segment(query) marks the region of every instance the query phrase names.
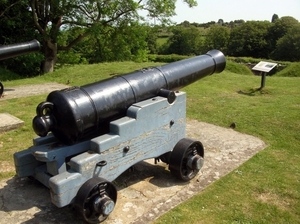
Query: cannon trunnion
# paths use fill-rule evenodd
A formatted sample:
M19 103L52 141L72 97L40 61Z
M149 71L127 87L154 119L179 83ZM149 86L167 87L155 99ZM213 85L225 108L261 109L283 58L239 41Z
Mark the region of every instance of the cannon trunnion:
M221 52L214 50L205 55L155 68L148 69L82 87L77 87L50 93L46 101L37 106L37 115L32 122L36 133L44 137L35 137L33 146L29 148L14 154L15 167L19 177L32 176L50 189L52 203L58 207L62 207L71 204L80 212L85 220L90 223L99 223L106 219L112 212L117 201L117 190L112 182L127 169L139 162L150 158L159 159L169 165L170 172L176 177L184 181L188 181L195 177L203 165L204 159L204 148L200 141L189 139L185 137L186 119L186 94L177 90L213 72L221 72L225 66L225 57Z

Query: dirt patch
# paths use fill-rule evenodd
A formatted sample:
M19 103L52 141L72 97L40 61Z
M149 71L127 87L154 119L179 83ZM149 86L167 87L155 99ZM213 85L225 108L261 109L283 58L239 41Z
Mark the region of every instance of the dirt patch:
M264 192L260 194L255 194L254 197L255 198L260 201L264 203L265 203L276 206L283 210L288 210L288 209L291 205L295 203L291 200L287 198L283 198L279 196L274 193L270 192Z
M164 163L159 163L155 165L153 160L149 160L141 162L135 165L134 169L127 171L117 178L114 182L118 190L118 198L116 206L113 212L107 219L106 223L124 224L131 223L149 223L158 217L194 195L200 192L206 187L238 167L258 152L266 147L266 143L255 137L237 132L229 128L224 128L210 124L193 120L187 121L187 137L201 141L205 149L205 162L203 167L199 173L194 179L187 183L183 183L172 176ZM41 223L45 224L56 223L75 223L73 224L86 223L73 210L71 206L60 208L55 207L51 202L50 194L49 190L39 183L27 178L19 178L15 177L0 182L0 218L2 223L23 223L30 224Z

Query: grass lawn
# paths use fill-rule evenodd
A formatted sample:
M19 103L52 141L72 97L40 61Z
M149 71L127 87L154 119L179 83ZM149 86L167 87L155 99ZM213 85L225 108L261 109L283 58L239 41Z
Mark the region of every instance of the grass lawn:
M187 106L187 118L195 119L226 127L235 122L237 131L257 136L267 143L268 147L228 175L215 182L199 194L175 208L158 219L154 223L300 223L300 121L300 77L266 77L266 87L260 91L255 91L260 85L260 77L249 75L243 75L227 71L220 74L216 74L205 78L183 89L187 94L188 99ZM0 113L7 112L23 120L26 124L19 129L5 133L0 133L0 164L5 164L13 167L12 154L32 145L32 139L35 135L31 127L31 122L35 114L35 108L40 102L44 101L47 95L30 97L0 101ZM122 62L120 63L106 63L95 65L81 65L62 68L53 73L34 78L9 81L4 81L4 86L8 86L49 82L70 83L70 85L80 85L96 81L117 74L124 73L152 65L154 63L147 63L139 64L131 62ZM0 177L4 178L14 176L14 170L2 172Z
M261 91L255 91L260 85L260 77L250 76L243 76L236 74L226 72L222 74L214 75L185 88L188 98L188 106L187 113L188 117L226 127L234 121L237 125L237 131L253 135L259 137L269 145L266 149L256 155L236 170L212 184L202 192L159 218L155 223L281 223L300 223L300 134L300 78L272 77L266 77L266 87Z

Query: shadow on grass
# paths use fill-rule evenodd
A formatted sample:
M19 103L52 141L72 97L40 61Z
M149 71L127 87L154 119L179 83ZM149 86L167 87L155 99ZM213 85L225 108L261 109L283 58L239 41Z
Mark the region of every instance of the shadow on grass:
M8 91L6 92L10 91L14 91L16 90L11 88L9 89L5 88L5 91Z
M239 94L250 96L254 96L260 94L268 94L268 90L265 89L265 88L259 87L261 88L254 88L250 89L247 91L240 90L236 92Z

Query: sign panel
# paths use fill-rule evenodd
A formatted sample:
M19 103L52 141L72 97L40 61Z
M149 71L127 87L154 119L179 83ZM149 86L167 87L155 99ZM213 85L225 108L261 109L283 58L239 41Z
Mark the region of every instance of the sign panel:
M268 72L272 70L276 65L277 67L277 63L267 62L262 61L260 62L251 69L254 70L264 72Z

